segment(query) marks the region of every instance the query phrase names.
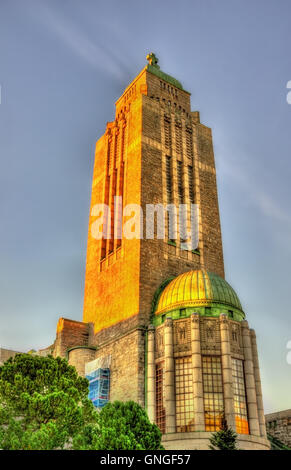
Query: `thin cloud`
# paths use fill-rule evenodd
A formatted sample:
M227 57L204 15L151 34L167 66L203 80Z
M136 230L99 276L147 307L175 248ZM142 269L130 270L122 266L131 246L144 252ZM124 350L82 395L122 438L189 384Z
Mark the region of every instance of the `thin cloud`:
M50 30L55 34L70 48L72 52L83 60L89 65L98 70L101 70L119 79L124 79L125 75L125 69L120 62L117 62L113 51L112 53L108 47L106 49L100 46L93 41L78 27L67 19L62 18L59 14L57 14L45 4L37 2L33 11L34 16L37 16L37 20L41 19L49 30Z
M291 224L291 218L289 213L285 212L269 194L264 189L259 187L258 184L253 182L249 174L247 174L243 168L234 163L229 160L221 163L221 170L235 181L243 190L244 194L248 195L251 202L256 207L266 216L280 222Z

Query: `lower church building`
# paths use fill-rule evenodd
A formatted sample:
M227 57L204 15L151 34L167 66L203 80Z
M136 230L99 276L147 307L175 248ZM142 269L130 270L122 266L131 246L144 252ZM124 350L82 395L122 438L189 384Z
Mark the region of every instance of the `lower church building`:
M210 434L219 429L223 418L238 433L238 444L241 449L270 449L266 433L258 356L255 331L250 328L238 296L225 277L216 178L211 129L201 123L199 111L191 111L190 95L178 80L162 71L155 56L152 52L147 58L148 63L116 102L115 120L107 123L105 133L96 144L87 250L83 320L79 322L63 318L58 321L55 344L38 353L64 357L76 367L79 374L88 377L90 385L90 397L96 407L102 407L110 400L134 400L146 409L150 419L158 425L163 434L163 444L166 449L208 449ZM174 237L169 225L169 211L165 212L165 228L163 238L150 233L145 222L153 205L155 213L161 207L182 205L197 207L196 228L197 244L188 243L189 234L179 233ZM186 229L192 228L189 210L184 218ZM176 219L183 220L180 212Z

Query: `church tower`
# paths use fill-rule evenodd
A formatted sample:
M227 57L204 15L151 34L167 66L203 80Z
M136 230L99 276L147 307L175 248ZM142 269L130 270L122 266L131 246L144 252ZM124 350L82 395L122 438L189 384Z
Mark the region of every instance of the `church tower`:
M211 129L201 123L198 111L191 111L190 94L179 81L161 70L154 53L147 55L148 63L117 101L114 121L107 123L105 133L96 143L87 249L83 323L60 318L52 354L65 356L81 375L86 375L90 382L90 396L97 407L101 407L109 400L134 400L146 408L150 419L161 428L165 449L207 449L211 432L219 429L223 419L238 433L239 446L243 449L268 449L255 332L250 329L238 296L225 279L215 168ZM168 208L178 208L173 217ZM179 230L172 230L173 219Z
M223 257L211 129L200 123L199 112L191 112L190 93L184 90L179 81L161 71L154 54L149 54L148 59L149 63L126 89L116 103L115 120L107 124L105 133L98 141L96 146L88 240L83 321L94 323L95 334L110 328L127 330L138 325L148 326L151 312L150 307L155 292L165 280L192 269L205 268L224 277ZM195 250L182 250L179 236L172 241L166 232L164 239L148 239L144 219L142 239L113 239L120 217L114 213L114 196L122 197L123 207L136 204L141 208L145 220L149 204L197 204L199 209L199 244ZM95 205L106 204L111 210L111 222L105 229L111 233L111 239L96 240L92 235L92 228L101 214Z

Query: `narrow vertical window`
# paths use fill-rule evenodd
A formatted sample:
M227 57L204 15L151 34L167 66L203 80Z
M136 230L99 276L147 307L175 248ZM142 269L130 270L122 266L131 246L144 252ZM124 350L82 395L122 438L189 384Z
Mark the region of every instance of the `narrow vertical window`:
M221 361L220 357L216 356L203 356L202 359L203 379L204 397L205 426L205 431L215 431L220 429L222 420L224 413L223 388L222 380Z
M166 157L166 189L167 205L172 204L173 200L173 187L172 183L171 164L171 157L167 156ZM168 240L172 242L176 242L170 238L170 216L168 211L167 210L166 217Z
M177 176L178 194L179 204L183 204L184 200L184 196L183 177L183 165L181 161L177 161Z
M178 154L182 154L182 131L180 123L175 126L176 134L176 151Z
M181 161L177 161L177 179L178 193L178 197L179 205L185 203L184 185L183 182L183 164ZM187 213L181 208L179 208L179 215L180 233L181 243L185 243L187 240L186 230L187 226Z
M164 405L163 388L163 362L159 362L161 363L156 364L156 423L157 425L160 429L163 434L165 433L166 423L166 415Z
M244 372L243 365L243 361L238 359L232 358L232 365L233 387L235 415L236 429L237 433L242 434L249 434L248 417L247 412L247 408L245 387Z
M169 119L165 117L164 120L164 128L165 142L165 146L167 149L171 149L172 144L171 137L171 123Z
M193 388L192 365L192 359L190 355L189 357L176 358L175 363L175 372L176 394L176 432L187 432L195 430L194 403Z
M191 158L192 158L193 154L193 148L192 135L192 131L188 129L186 129L186 152L188 157Z
M188 179L189 195L189 199L190 203L194 204L194 192L193 175L193 168L192 166L188 166Z
M171 157L167 156L166 159L166 184L167 200L167 204L171 204L172 202L172 185L171 166Z

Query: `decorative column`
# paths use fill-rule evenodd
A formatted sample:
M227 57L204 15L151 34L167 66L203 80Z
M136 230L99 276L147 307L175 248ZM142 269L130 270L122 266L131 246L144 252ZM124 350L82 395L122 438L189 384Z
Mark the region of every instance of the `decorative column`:
M156 395L155 391L156 381L155 374L156 376L155 365L155 329L153 325L149 325L148 331L147 368L147 408L148 416L151 422L155 422L156 412Z
M257 402L258 418L259 419L260 433L262 437L266 438L267 436L265 421L263 401L260 375L258 355L256 337L255 331L252 329L250 329L251 342L252 346L252 352L254 372L255 385Z
M260 436L260 428L258 416L257 400L255 382L251 340L250 331L248 326L248 322L244 320L242 323L242 336L244 356L244 365L245 379L246 391L248 410L248 417L250 433L252 435Z
M196 312L191 315L191 341L192 359L193 381L194 410L195 420L195 431L205 431L204 405L203 396L202 368L201 354L200 337L200 318L199 313Z
M229 324L227 314L223 313L220 316L220 325L221 347L222 378L223 380L224 404L224 413L228 426L235 430L236 430L235 417L234 405L233 392L233 388L232 363L230 342L229 329Z
M175 400L175 367L174 360L173 337L173 323L172 319L168 317L165 322L164 330L165 338L165 399L166 421L166 433L172 433L176 431L176 423Z

